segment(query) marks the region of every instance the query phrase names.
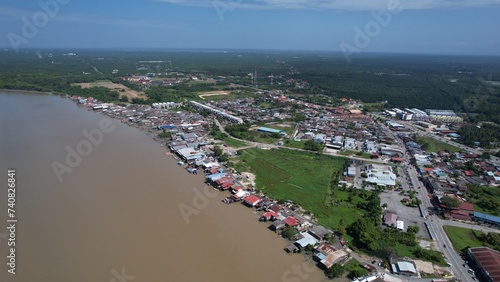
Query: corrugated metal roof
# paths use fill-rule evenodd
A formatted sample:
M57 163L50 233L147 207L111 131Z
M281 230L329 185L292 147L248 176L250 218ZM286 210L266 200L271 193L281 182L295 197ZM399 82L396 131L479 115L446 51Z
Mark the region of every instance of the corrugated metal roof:
M475 211L474 212L474 217L481 218L479 219L484 219L490 221L497 222L495 223L500 223L500 217L495 216L482 213Z

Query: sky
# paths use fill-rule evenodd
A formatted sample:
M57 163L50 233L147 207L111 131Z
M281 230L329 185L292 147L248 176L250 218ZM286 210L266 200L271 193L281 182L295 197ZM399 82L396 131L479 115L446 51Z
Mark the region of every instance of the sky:
M129 48L202 49L243 49L312 50L350 53L371 52L462 55L491 55L500 56L500 0L269 0L56 0L23 1L18 0L2 0L0 4L0 47L17 49L30 48L102 48L125 49Z

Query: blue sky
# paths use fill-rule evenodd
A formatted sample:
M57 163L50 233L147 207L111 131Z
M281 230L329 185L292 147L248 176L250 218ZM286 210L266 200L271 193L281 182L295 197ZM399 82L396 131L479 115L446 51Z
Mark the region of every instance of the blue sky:
M500 55L500 0L280 0L102 0L47 0L33 1L3 0L0 4L0 46L6 48L183 48L312 50L341 51L342 45L350 51L447 54ZM390 19L383 22L377 20L373 13L390 14ZM49 9L45 9L41 3L46 3ZM398 5L398 9L387 8Z

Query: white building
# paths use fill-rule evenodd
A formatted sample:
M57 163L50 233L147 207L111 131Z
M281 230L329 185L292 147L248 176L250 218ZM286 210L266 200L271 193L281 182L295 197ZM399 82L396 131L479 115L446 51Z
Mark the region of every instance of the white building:
M365 166L365 172L367 176L364 182L380 186L395 186L397 177L392 171L392 169L390 166L372 164Z

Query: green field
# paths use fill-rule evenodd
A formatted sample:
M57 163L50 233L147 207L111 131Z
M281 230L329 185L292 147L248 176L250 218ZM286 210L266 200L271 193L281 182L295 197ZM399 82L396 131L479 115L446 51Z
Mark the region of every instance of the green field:
M444 150L451 152L456 152L460 151L460 149L454 146L445 143L434 139L430 137L427 137L423 136L421 137L417 137L415 141L417 143L423 146L424 149L428 152L438 152Z
M240 160L234 167L239 171L248 171L256 174L256 182L257 188L265 193L270 197L279 200L290 200L302 206L305 210L313 213L321 224L336 230L339 225L340 219L344 220L346 227L364 215L362 210L356 208L356 204L363 199L357 195L351 197L351 202L343 202L349 197L349 193L338 188L331 192L332 175L341 174L347 159L315 154L307 152L284 149L262 150L253 148L241 151Z
M303 149L305 144L305 141L286 140L284 143L285 146L287 147L294 148Z
M341 155L348 156L356 156L367 159L371 159L372 155L368 153L360 151L348 150L341 150L343 151L339 151L340 156Z
M246 146L247 144L239 140L237 140L233 138L229 137L225 137L224 139L223 137L223 142L229 146L234 148L238 148Z
M444 230L451 241L455 250L459 252L464 251L470 247L474 247L487 246L494 249L499 247L492 244L486 240L486 234L480 231L474 231L470 229L453 226L444 226Z

